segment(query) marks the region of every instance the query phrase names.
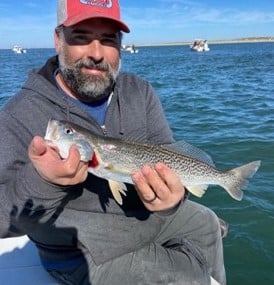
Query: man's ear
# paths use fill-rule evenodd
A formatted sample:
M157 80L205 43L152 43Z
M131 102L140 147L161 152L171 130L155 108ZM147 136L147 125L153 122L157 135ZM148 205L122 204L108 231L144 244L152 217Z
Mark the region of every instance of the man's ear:
M60 44L60 34L55 28L54 35L54 39L55 49L57 53L58 54L59 54Z

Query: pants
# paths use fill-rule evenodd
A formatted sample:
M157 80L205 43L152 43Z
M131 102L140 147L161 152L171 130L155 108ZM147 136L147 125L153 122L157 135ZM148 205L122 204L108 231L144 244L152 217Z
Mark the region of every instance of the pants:
M209 209L197 203L187 200L179 208L176 216L172 216L166 220L156 239L151 243L140 249L121 256L98 266L93 262L91 256L87 256L86 263L74 268L68 268L60 270L51 270L50 273L52 275L63 284L72 285L113 285L117 284L122 285L151 285L151 284L205 285L210 284L210 275L222 285L226 284L226 280L223 257L223 251L220 224L216 215Z

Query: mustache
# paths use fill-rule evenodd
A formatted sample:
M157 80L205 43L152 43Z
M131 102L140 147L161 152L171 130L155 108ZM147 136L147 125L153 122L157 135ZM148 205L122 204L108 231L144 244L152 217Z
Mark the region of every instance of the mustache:
M86 68L95 69L103 71L110 71L110 69L109 65L105 62L104 61L100 62L95 62L94 60L90 59L81 59L76 63L76 67L79 68L85 67Z

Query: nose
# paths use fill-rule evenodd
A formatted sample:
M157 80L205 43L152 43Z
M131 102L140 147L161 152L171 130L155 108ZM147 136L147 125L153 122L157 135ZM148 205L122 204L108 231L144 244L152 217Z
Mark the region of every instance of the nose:
M95 62L101 62L104 57L104 50L103 46L99 40L92 40L88 45L87 47L88 51L88 57L92 58Z

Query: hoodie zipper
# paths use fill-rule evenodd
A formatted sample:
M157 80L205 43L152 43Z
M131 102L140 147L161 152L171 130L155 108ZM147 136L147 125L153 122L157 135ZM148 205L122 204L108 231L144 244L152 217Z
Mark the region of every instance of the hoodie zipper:
M103 132L103 135L106 136L108 135L105 125L102 125L101 128Z

